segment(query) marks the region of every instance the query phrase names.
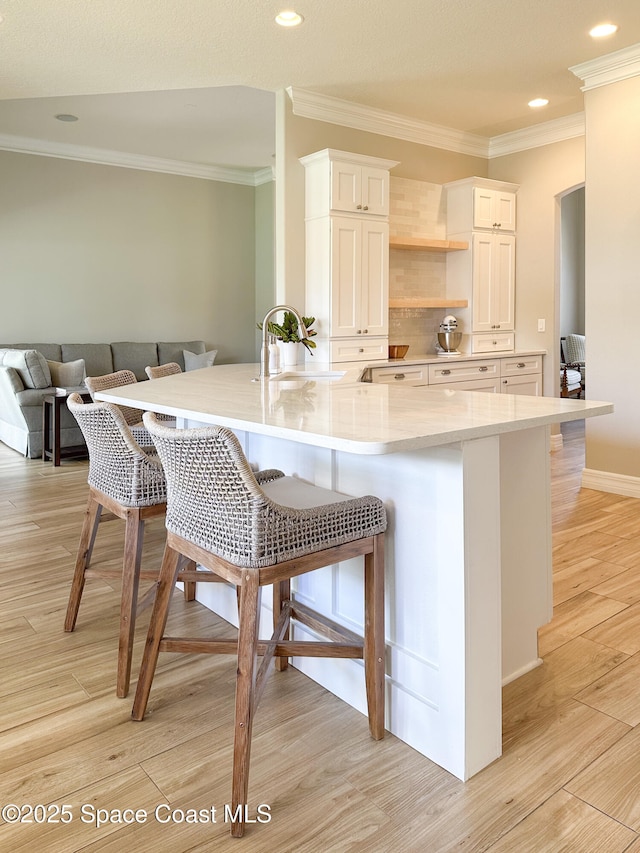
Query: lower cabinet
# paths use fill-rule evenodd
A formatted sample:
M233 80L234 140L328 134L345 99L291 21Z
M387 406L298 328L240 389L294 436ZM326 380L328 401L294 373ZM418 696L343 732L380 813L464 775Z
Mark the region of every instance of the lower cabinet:
M505 358L462 360L447 362L385 366L370 368L371 381L375 383L400 384L409 386L426 385L437 387L449 387L459 390L473 390L494 393L503 393L542 396L542 355L532 356L512 356Z

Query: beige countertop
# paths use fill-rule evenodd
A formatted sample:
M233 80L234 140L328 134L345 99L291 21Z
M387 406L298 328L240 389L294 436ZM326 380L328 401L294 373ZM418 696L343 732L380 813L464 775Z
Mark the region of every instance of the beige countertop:
M96 395L101 399L177 416L194 422L223 425L235 429L283 438L305 444L360 454L383 454L447 444L555 423L606 414L613 411L612 403L569 399L475 392L436 387L400 387L359 382L365 365L338 365L332 370L322 371L307 364L285 374L257 381L258 364L231 364L216 366L114 389Z

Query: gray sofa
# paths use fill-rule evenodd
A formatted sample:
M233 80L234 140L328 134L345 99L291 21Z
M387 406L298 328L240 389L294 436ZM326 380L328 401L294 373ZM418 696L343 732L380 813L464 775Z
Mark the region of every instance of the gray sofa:
M42 429L44 397L55 392L55 384L51 375L71 375L78 370L70 363L84 360L84 376L97 376L123 369L133 370L138 381L146 381L145 366L176 362L184 369L185 365L183 351L201 355L205 353L205 343L200 340L181 342L130 342L71 344L37 343L0 344L0 440L29 458L41 457L43 442ZM83 444L83 438L75 420L64 406L61 415L61 447ZM86 392L85 386L65 383L64 388Z

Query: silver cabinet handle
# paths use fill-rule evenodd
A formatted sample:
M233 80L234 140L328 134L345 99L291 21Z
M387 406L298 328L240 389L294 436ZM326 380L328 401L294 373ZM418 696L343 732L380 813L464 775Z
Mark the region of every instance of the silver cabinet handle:
M488 370L488 366L482 366L478 368L479 372L485 372Z
M362 209L366 211L367 209L368 211L368 206L366 205L364 205Z
M359 205L356 205L356 209L358 210L362 209L362 205L361 204L357 204Z
M522 369L526 367L525 363L521 362L519 363L517 363L517 368Z
M404 373L396 373L394 377L395 380L403 380L406 378Z
M368 332L368 329L364 329L363 332L365 334L369 333Z
M441 370L441 376L446 376L450 375L451 371L449 369L445 369Z
M364 352L364 348L359 348L359 352L362 353Z

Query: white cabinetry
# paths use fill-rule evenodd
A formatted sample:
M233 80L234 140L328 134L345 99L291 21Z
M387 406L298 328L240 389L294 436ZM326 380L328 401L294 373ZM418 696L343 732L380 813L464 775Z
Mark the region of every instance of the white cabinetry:
M404 365L400 363L384 367L372 367L370 373L371 382L408 386L428 385L434 387L448 387L458 390L475 390L496 393L520 394L534 396L542 396L542 355L536 354L483 359L440 360L436 363L417 363Z
M513 351L515 344L515 218L517 185L477 178L472 178L447 184L447 225L449 239L469 241L470 252L447 255L447 291L469 295L470 309L471 352Z
M316 354L320 361L342 361L386 359L388 355L389 229L388 222L389 196L389 171L397 162L326 149L300 159L305 168L306 287L305 315L316 317Z
M503 393L520 394L534 396L542 396L542 355L519 357L501 359L501 380Z
M473 233L471 253L472 257L472 329L474 333L479 332L508 331L514 329L515 313L514 309L515 287L515 236L501 233L480 233Z
M473 186L473 229L494 229L498 228L502 231L516 232L516 193L504 188L492 189L483 186Z

